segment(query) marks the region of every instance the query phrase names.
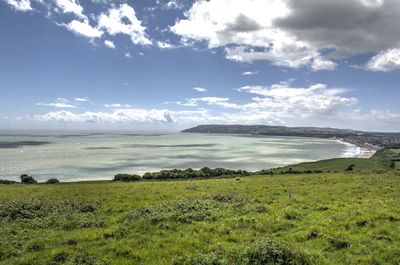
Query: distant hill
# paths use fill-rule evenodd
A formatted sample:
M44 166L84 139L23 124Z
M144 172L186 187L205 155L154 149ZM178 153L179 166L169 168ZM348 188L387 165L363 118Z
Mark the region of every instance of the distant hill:
M400 133L370 132L346 129L311 127L294 127L278 126L256 125L200 125L195 127L184 130L181 132L188 133L210 133L233 134L248 134L255 135L278 136L288 136L307 137L326 138L328 139L333 138L340 139L344 141L359 145L371 145L381 147L400 147Z

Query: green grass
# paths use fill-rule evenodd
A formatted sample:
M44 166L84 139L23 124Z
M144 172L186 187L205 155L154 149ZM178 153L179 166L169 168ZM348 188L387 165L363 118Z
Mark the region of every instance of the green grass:
M175 181L141 181L133 183L95 182L43 185L0 185L0 264L202 264L264 264L272 257L271 253L279 253L286 263L297 264L400 264L400 176L396 170L379 173L364 173L365 169L371 170L385 170L387 165L379 159L367 160L350 159L346 160L329 160L320 162L317 168L341 172L314 174L259 176L219 179ZM363 168L362 172L345 173L344 169L351 163L356 164L355 170ZM298 164L307 169L315 164Z
M355 165L353 171L358 172L367 172L380 173L390 169L390 160L385 159L381 158L372 158L368 159L358 158L335 158L337 159L320 160L322 161L299 163L299 164L287 166L271 170L275 173L278 173L286 171L290 169L299 171L312 170L321 170L325 172L342 172L346 170L350 165Z

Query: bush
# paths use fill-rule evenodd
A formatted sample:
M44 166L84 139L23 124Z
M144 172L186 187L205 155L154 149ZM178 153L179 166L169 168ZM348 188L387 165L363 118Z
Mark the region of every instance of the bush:
M54 184L59 183L59 180L55 178L51 178L47 180L46 183L47 184Z
M112 181L116 181L129 182L137 181L141 180L141 177L139 175L129 174L118 174L114 176L114 180Z
M36 184L37 182L33 177L25 174L24 174L20 176L21 182L23 184Z
M248 260L248 264L257 265L271 264L278 265L303 265L312 264L308 257L303 253L293 250L284 245L280 243L276 242L269 238L265 238L257 241L249 248L246 254Z
M15 184L18 182L9 180L4 180L0 179L0 184L11 185L11 184Z
M241 170L233 170L229 169L219 168L212 169L207 167L204 167L199 170L195 170L191 168L180 170L182 169L163 170L156 172L148 172L143 175L143 179L182 179L203 178L228 177L226 176L235 177L247 176L251 174L247 171Z
M355 166L355 164L352 164L350 165L344 170L348 172L349 171L353 171Z

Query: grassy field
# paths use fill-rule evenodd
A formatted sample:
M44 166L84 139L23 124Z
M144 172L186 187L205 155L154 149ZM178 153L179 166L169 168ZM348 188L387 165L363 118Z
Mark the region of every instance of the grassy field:
M0 185L0 264L194 264L400 264L400 174L395 170L389 170L384 173L343 172L336 173L260 176L219 179L175 181L143 181L132 183L98 182L44 185ZM337 170L353 160L340 165Z

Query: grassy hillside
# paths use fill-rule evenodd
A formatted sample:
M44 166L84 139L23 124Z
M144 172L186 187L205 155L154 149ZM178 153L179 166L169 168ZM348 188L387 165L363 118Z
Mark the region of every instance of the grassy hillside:
M279 173L291 171L304 171L311 170L313 171L318 170L327 173L331 172L335 173L348 171L350 166L352 172L357 172L382 173L388 171L386 170L400 169L400 149L396 148L384 148L377 151L372 157L368 159L358 158L339 158L309 162L300 163L295 165L291 165L270 170L274 173Z
M132 183L101 182L43 185L0 185L0 264L192 264L266 264L266 260L275 259L276 264L366 264L400 264L400 192L400 177L397 170L389 170L385 173L343 172L336 173L260 176L220 179L175 181L141 181ZM375 160L334 162L342 168L350 163L363 163L364 167L382 168L380 159ZM332 168L329 161L322 162L326 169Z

